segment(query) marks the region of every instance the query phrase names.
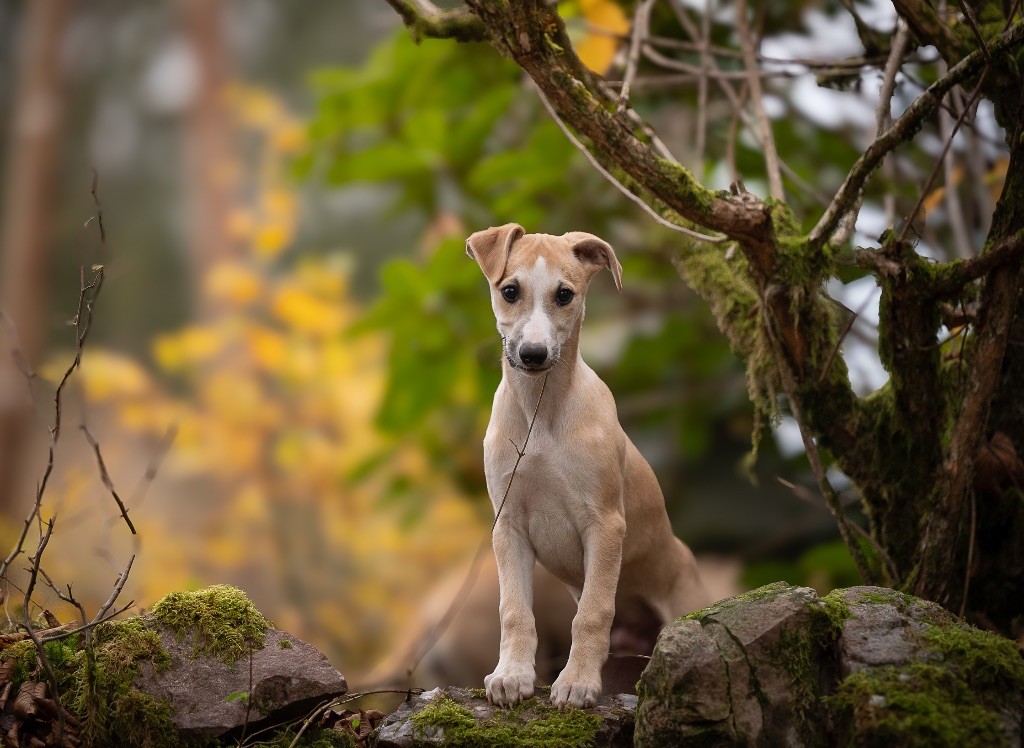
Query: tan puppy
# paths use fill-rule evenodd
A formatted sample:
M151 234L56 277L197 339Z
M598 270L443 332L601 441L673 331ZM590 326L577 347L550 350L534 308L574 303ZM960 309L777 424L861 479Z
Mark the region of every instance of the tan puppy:
M610 245L593 235L575 232L559 236L525 233L518 224L509 224L473 234L467 241L467 253L477 261L490 284L492 306L503 343L503 378L495 394L490 422L484 440L484 463L489 494L497 513L507 492L492 538L499 573L501 642L497 667L484 681L489 701L510 706L534 694L537 636L532 607L532 584L535 559L568 586L577 601L568 662L552 686L551 701L558 706L593 706L602 689L602 670L614 640L620 650L650 650L660 625L679 615L702 607L710 601L701 584L691 551L673 535L660 487L650 466L621 428L611 392L581 358L578 345L588 283L601 268L608 268L621 291L621 267ZM509 483L519 450L523 447L536 408L536 420L514 480Z

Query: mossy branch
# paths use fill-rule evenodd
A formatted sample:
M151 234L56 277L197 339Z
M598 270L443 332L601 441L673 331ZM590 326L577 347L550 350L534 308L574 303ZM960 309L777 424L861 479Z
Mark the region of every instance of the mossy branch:
M775 244L768 209L760 201L742 200L709 190L681 165L658 154L640 126L605 93L576 55L557 10L542 0L525 0L513 3L498 3L469 0L469 4L487 28L496 47L513 58L531 77L564 121L592 143L592 154L610 171L620 169L660 201L687 220L703 228L721 232L747 246L768 250Z
M405 25L409 28L417 42L424 38L449 38L461 42L486 41L489 35L478 17L465 8L460 9L440 10L427 0L386 0L401 17Z

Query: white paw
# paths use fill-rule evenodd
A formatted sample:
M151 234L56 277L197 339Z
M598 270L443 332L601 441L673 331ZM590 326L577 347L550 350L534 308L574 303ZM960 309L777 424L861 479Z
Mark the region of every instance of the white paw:
M551 691L550 702L560 709L566 706L585 708L594 706L601 693L601 681L599 672L595 677L586 677L580 672L570 673L568 666L559 676L552 686Z
M515 665L503 666L499 664L498 668L484 679L486 694L489 702L501 706L512 706L533 696L535 676L534 669L531 665Z

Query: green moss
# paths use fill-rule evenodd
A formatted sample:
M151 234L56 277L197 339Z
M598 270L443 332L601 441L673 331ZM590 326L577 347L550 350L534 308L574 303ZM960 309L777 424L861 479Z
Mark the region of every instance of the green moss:
M293 647L292 643L289 640L283 639L279 642L279 649L292 649Z
M682 616L676 620L695 620L703 622L717 614L746 602L770 599L777 597L780 593L794 588L786 582L780 581L765 585L750 591L738 594L715 603L707 607Z
M824 701L837 724L845 724L854 743L861 745L951 746L1005 744L1007 737L1003 725L1002 711L1018 702L1024 690L1024 661L1020 647L1015 642L955 621L943 614L931 618L941 624L927 624L921 636L925 659L906 665L861 670L843 679L834 695ZM896 591L862 593L856 602L860 604L890 604L905 608L915 608L914 618L931 611L919 599Z
M889 745L912 746L991 746L1003 744L1005 740L998 712L979 703L975 696L955 671L943 665L917 663L903 668L889 667L859 671L846 678L835 695L825 699L826 706L836 715L847 719L853 741L858 745L881 746Z
M169 594L153 607L152 613L156 620L169 628L180 638L194 636L194 657L211 656L228 665L234 664L255 649L264 647L264 636L270 624L248 599L242 590L226 585L217 585L202 590Z
M534 697L508 710L498 710L491 716L478 722L470 710L456 703L447 696L442 696L416 713L412 718L414 729L419 735L438 730L443 731L445 745L454 748L501 748L526 745L531 748L568 748L592 746L601 720L598 716L579 709L569 708L560 710Z
M946 626L929 626L923 635L927 648L942 655L945 661L955 663L972 690L981 693L987 692L999 694L1014 693L1024 693L1024 660L1020 646L1012 640L962 624L954 624Z
M134 684L141 672L141 663L148 662L157 670L170 666L169 656L162 646L159 634L140 616L121 621L105 623L95 628L92 657L82 655L81 666L75 676L77 685L71 707L82 721L85 743L95 745L123 744L127 745L172 746L181 744L171 719L171 706L169 702L156 699L136 689Z

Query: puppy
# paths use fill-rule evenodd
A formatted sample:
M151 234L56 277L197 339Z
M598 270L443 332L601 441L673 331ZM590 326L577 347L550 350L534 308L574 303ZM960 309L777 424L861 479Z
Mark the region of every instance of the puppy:
M520 225L508 224L472 234L467 241L467 253L478 263L490 285L491 302L503 344L502 380L496 392L483 446L487 486L497 517L492 539L499 575L500 644L498 665L484 681L488 700L499 705L513 705L534 694L537 636L532 607L532 584L535 559L567 586L577 602L568 661L551 688L551 702L558 706L592 707L602 691L602 672L613 641L621 650L649 654L662 623L708 604L691 551L672 534L660 488L652 469L620 427L611 391L579 356L579 340L587 288L597 272L607 267L621 292L621 267L611 246L595 236L575 231L561 236L526 234Z

